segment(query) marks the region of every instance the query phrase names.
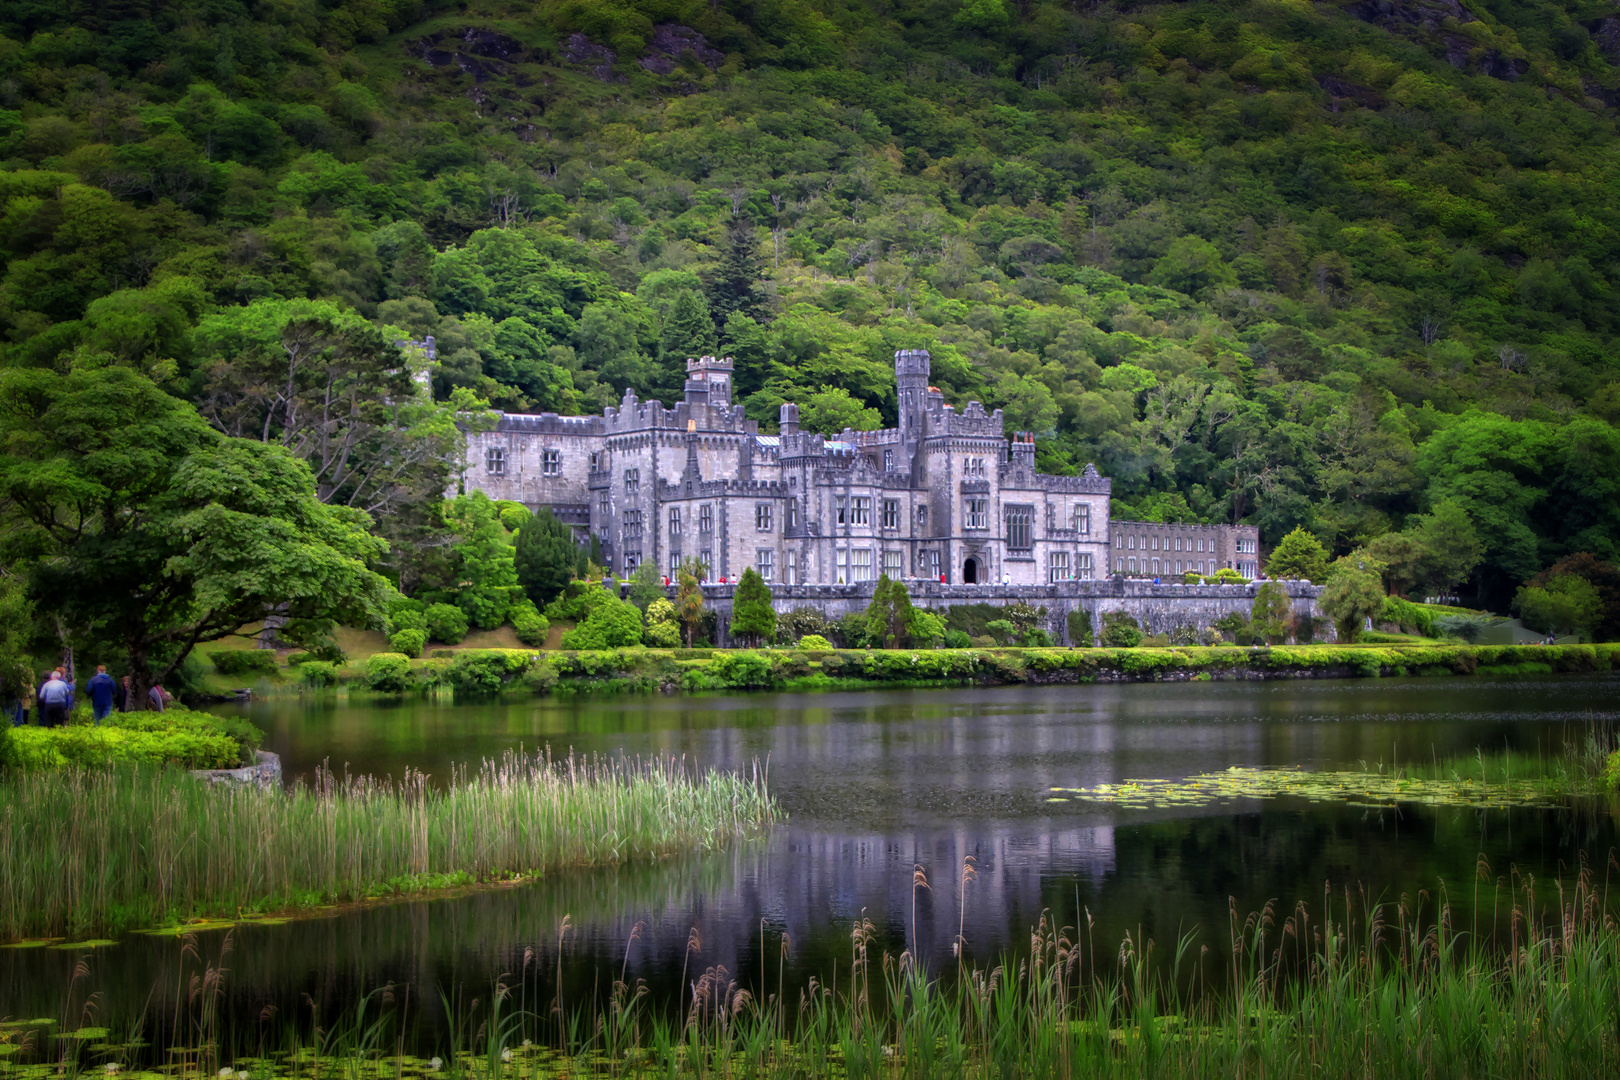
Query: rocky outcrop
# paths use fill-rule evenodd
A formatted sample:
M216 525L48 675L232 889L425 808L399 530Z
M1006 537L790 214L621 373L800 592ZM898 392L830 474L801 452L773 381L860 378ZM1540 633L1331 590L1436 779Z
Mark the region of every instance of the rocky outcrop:
M638 62L646 70L665 76L674 72L685 54L690 53L698 62L711 69L715 68L724 60L724 53L707 42L703 34L693 28L678 24L661 24L656 26L646 54Z

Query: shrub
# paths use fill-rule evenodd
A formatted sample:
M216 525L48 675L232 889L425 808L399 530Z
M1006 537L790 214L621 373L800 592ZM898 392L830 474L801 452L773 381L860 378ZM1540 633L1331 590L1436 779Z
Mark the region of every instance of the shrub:
M846 648L857 649L866 647L870 642L870 622L863 612L851 612L841 617L837 624L837 633Z
M506 671L506 664L500 656L471 652L459 655L451 664L447 674L448 680L458 693L483 694L492 694L499 691Z
M1227 584L1247 584L1249 580L1233 569L1222 567L1210 578L1206 577L1206 583Z
M584 622L561 636L561 646L566 649L583 650L598 650L641 644L643 626L641 613L636 607L609 594L604 590L595 590L603 594L603 600L595 605Z
M228 676L237 676L249 674L274 674L278 668L276 652L269 650L251 649L249 650L221 650L210 653L209 657L214 667L220 674Z
M497 503L501 524L510 532L517 532L531 516L530 512L520 504L512 503L503 500Z
M995 641L999 645L1009 645L1014 639L1016 631L1014 625L1010 620L998 619L986 623L985 630Z
M1253 639L1250 619L1241 613L1234 611L1222 616L1211 624L1212 628L1224 634L1229 634L1235 644L1247 646L1251 644Z
M1079 609L1069 613L1067 617L1067 627L1070 644L1081 647L1090 647L1093 643L1093 631L1090 612L1084 609Z
M286 663L289 668L295 667L316 658L310 653L306 651L290 653L286 658Z
M670 600L661 597L652 601L648 606L646 613L646 627L643 633L644 644L659 648L677 648L680 643L680 627L675 606Z
M1104 647L1115 648L1135 648L1141 643L1143 635L1137 620L1126 612L1116 611L1103 614L1102 623L1101 643Z
M777 626L778 640L785 644L794 642L808 635L826 637L831 628L829 621L820 610L808 607L798 607L778 617Z
M1024 647L1035 648L1044 648L1051 647L1052 643L1049 635L1044 629L1037 627L1026 632L1020 639L1019 644Z
M405 629L414 629L426 632L427 622L425 612L427 607L421 601L400 597L390 603L388 617L391 628L395 632Z
M1616 750L1609 755L1606 761L1603 773L1603 781L1606 788L1612 792L1620 792L1620 750Z
M550 621L583 622L596 606L616 597L613 592L599 584L582 580L575 580L568 583L560 595L546 605L544 612Z
M1438 634L1449 637L1455 637L1471 644L1477 641L1487 628L1488 620L1481 616L1446 614L1433 619L1433 628Z
M451 649L434 649L429 652L430 657L436 659L448 659L453 658L457 653Z
M523 688L537 694L549 691L559 679L559 669L549 662L542 661L531 664L524 672L519 681Z
M314 687L325 687L335 685L338 680L336 664L328 661L310 660L300 665L300 675L303 682L307 685Z
M458 644L466 637L469 627L469 622L466 615L459 607L444 603L436 603L426 608L425 619L428 639L450 645Z
M409 657L401 652L375 654L367 660L367 684L370 689L384 693L400 693L407 689L411 681ZM420 633L413 631L403 631L400 633Z
M531 603L514 608L511 621L516 635L520 642L537 648L543 646L550 628L549 620Z
M768 687L774 684L775 678L770 661L759 653L748 651L725 652L712 662L711 670L726 687L739 689Z
M389 639L389 644L394 653L403 655L410 658L420 657L424 648L426 636L423 630L411 628L398 630Z
M956 629L949 629L944 632L944 646L949 649L964 649L972 647L973 642L969 634L964 631Z
M816 634L806 634L798 640L797 644L800 649L828 650L832 647L829 641L823 636Z

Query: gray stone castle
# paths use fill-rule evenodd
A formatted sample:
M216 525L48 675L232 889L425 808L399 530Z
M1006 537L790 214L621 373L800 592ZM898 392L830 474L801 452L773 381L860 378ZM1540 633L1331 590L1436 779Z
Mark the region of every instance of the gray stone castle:
M895 354L899 425L892 429L824 435L800 430L797 405L782 405L778 435L763 435L732 399L732 360L709 357L688 360L683 400L670 407L626 392L619 406L594 417L502 414L492 430L470 433L462 486L534 508L549 507L581 537L597 536L610 567L623 577L648 560L671 578L682 561L693 557L707 566L711 597L722 609L743 569L753 567L774 589L779 607L818 606L834 617L863 604L879 574L907 581L914 595L930 603L1023 599L1049 607L1057 621L1065 610L1133 596L1155 602L1123 604L1150 626L1204 625L1227 610L1245 609L1250 587L1179 585L1187 570L1208 575L1227 567L1250 579L1259 575L1258 534L1252 526L1192 525L1112 520L1109 481L1089 465L1079 477L1038 473L1032 434L1004 431L1003 414L971 401L958 412L929 381L930 354L910 349ZM1289 590L1306 611L1316 591L1303 584ZM1229 600L1209 606L1205 592Z

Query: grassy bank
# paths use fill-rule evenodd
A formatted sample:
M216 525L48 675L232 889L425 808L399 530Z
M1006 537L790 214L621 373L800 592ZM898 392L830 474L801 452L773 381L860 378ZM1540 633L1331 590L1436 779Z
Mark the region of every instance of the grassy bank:
M1447 644L1395 644L1234 647L928 649L906 650L662 650L639 647L593 652L498 649L464 651L453 658L410 659L385 653L333 671L335 685L397 693L448 688L467 695L519 690L531 692L804 690L906 686L937 686L1288 678L1426 676L1602 672L1620 667L1620 643L1592 645L1498 646Z
M1159 945L1139 932L1120 941L1095 941L1088 925L1058 928L1043 915L1024 949L987 971L952 964L924 973L908 954L876 956L870 922L854 926L849 951L834 971L799 986L784 984L785 955L765 961L757 975L693 966L679 1000L654 1002L616 970L602 972L601 994L564 997L550 980L552 957L542 956L488 987L390 987L324 1017L282 1017L234 1026L213 1003L226 974L197 960L198 977L214 976L212 993L170 999L171 988L154 987L147 1014L127 1032L84 1027L85 1038L40 1039L12 1070L20 1077L47 1077L164 1062L166 1075L304 1078L498 1080L552 1077L1036 1078L1601 1077L1620 1069L1620 1035L1614 1018L1620 989L1620 934L1604 888L1589 871L1553 887L1514 877L1494 881L1485 866L1469 906L1482 915L1458 918L1443 888L1397 904L1368 905L1357 892L1326 889L1322 906L1232 913L1227 927Z
M321 774L316 784L283 791L234 786L210 787L169 771L145 768L16 773L0 784L0 939L99 934L190 918L285 910L452 885L540 875L562 867L601 864L719 844L766 829L779 815L762 778L712 772L696 775L675 761L588 762L510 755L473 773L458 770L442 790L414 772L398 783Z

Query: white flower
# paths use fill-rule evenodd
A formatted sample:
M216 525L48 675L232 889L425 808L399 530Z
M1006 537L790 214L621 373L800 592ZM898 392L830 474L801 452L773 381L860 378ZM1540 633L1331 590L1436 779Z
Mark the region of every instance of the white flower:
M501 1054L501 1059L505 1062L509 1062L512 1058L512 1051L509 1049L504 1049Z
M525 1048L529 1047L533 1045L532 1040L526 1038L522 1040L521 1046Z
M443 1063L442 1059L437 1056L433 1056L428 1063L429 1069L436 1071L442 1067Z
M115 1063L108 1063L103 1066L104 1072L108 1075L115 1075L123 1067L119 1064Z
M234 1076L234 1071L227 1067L220 1069L217 1075L223 1080L231 1080Z

